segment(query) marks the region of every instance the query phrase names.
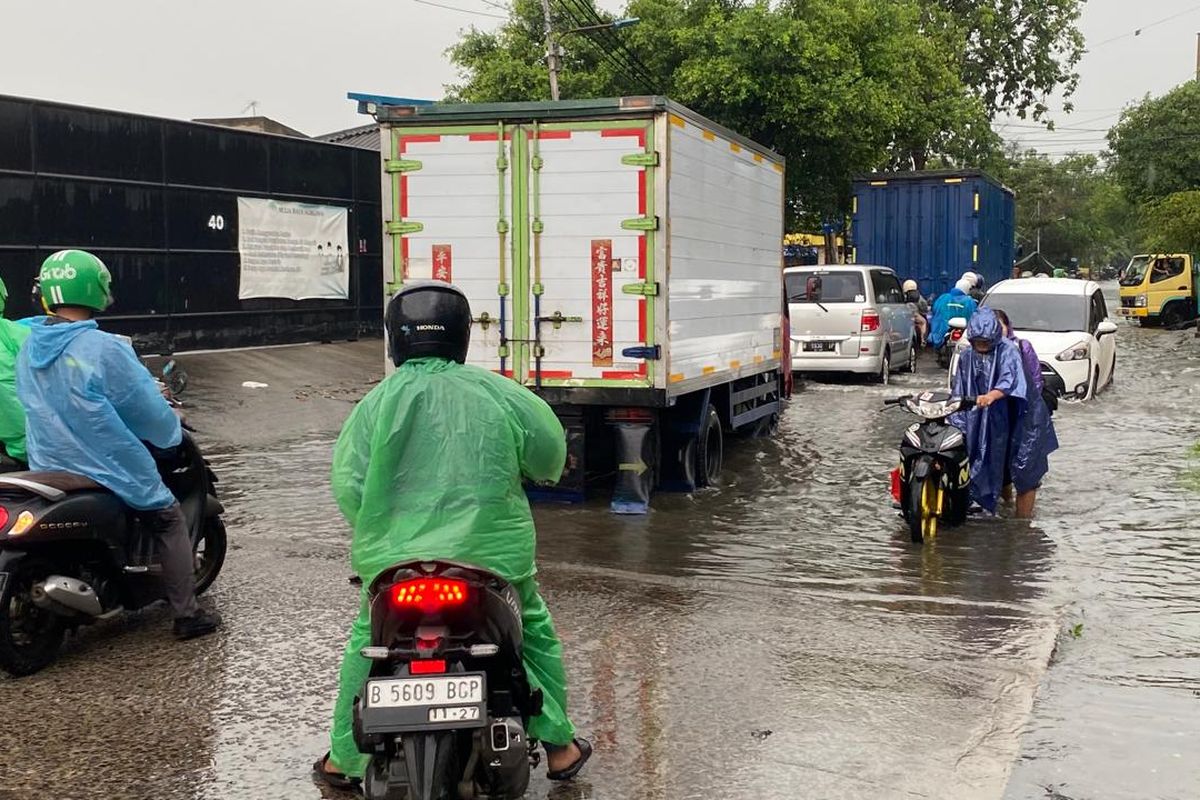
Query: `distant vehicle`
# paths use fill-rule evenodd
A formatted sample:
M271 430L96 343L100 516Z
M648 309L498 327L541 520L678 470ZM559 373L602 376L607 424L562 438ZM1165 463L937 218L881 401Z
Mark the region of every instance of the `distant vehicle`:
M1002 281L989 292L980 306L1004 310L1009 317L1018 336L1030 342L1038 355L1043 379L1047 387L1058 396L1078 400L1090 400L1113 382L1115 375L1117 325L1108 319L1108 309L1101 289L1096 282L1064 278L1041 278ZM959 358L957 352L950 369L951 377L957 369ZM959 350L970 345L964 338Z
M923 292L937 295L950 290L963 273L969 270L983 277L987 287L1011 276L1015 255L1015 200L1013 192L986 174L975 170L931 170L901 173L880 173L862 176L852 184L852 212L850 230L851 262L886 265L905 278L917 280Z
M1190 254L1135 255L1118 276L1120 286L1121 316L1135 320L1141 324L1158 324L1172 326L1196 319L1200 305L1195 261Z
M792 347L792 370L802 372L844 372L870 375L880 384L889 384L891 371L898 368L910 372L915 369L918 344L911 309L905 301L900 281L890 268L876 266L845 265L825 267L797 267L785 269L784 277L789 306Z

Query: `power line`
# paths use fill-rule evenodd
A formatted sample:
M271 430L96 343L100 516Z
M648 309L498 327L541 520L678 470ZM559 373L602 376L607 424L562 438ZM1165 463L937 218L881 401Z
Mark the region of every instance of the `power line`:
M601 55L620 72L628 73L648 91L653 93L653 80L645 68L640 68L631 53L621 45L619 39L615 40L615 47L611 40L609 46L588 36L581 34ZM582 20L567 4L568 0L560 0L562 14L574 27L585 27L592 24L607 25L581 0L570 0L572 6L582 14ZM596 31L612 34L611 30L603 28Z
M476 10L468 9L436 2L432 0L412 0L415 2L430 6L462 13L497 19L507 20L509 16L504 16Z
M1090 51L1118 41L1128 38L1140 36L1142 32L1149 29L1181 17L1200 11L1200 4L1190 8L1161 19L1142 26L1130 32L1119 35L1102 41L1087 49Z
M653 94L655 81L651 72L639 58L627 48L622 40L611 27L601 27L596 32L608 40L609 45L621 53L628 64L633 65L629 70ZM587 0L563 0L571 2L592 24L602 26L607 25Z

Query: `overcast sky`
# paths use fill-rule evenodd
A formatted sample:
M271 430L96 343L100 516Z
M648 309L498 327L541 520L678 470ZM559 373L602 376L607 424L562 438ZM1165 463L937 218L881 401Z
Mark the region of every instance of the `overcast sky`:
M253 100L259 112L313 135L365 123L345 96L348 90L434 99L455 76L443 53L465 26L495 26L502 0L433 0L476 13L466 13L434 7L414 0L203 0L101 0L0 0L5 36L0 48L0 92L184 119L242 115ZM1060 130L1052 134L1016 120L1001 125L1002 133L1049 152L1101 149L1104 130L1115 121L1123 104L1148 93L1157 94L1192 77L1196 61L1196 32L1200 30L1200 3L1190 0L1088 0L1081 22L1090 50L1079 67L1082 75L1072 116L1058 115ZM608 0L600 5L613 9L620 3Z

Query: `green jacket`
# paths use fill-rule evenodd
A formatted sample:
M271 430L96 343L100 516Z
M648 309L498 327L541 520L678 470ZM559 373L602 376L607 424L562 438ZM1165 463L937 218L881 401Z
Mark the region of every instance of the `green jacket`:
M360 402L345 424L334 450L332 485L334 497L353 530L351 557L353 570L369 584L380 571L405 559L448 559L479 565L515 583L535 574L535 532L531 511L522 486L522 477L537 481L558 481L565 463L565 432L550 407L528 389L486 370L441 359L418 359L404 363Z
M26 420L24 410L17 398L15 367L18 354L22 345L30 333L30 328L0 317L0 440L9 456L20 461L27 461L26 444Z

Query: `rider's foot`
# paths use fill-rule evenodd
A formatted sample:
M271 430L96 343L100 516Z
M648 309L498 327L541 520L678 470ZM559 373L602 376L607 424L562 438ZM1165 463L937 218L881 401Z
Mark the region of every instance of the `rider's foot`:
M175 620L173 629L175 637L179 640L187 640L207 635L217 630L221 624L221 618L216 614L199 609L195 614L189 617L182 617Z
M562 781L573 779L580 771L592 754L592 746L586 739L576 738L566 746L546 746L547 758L547 775L551 780Z

